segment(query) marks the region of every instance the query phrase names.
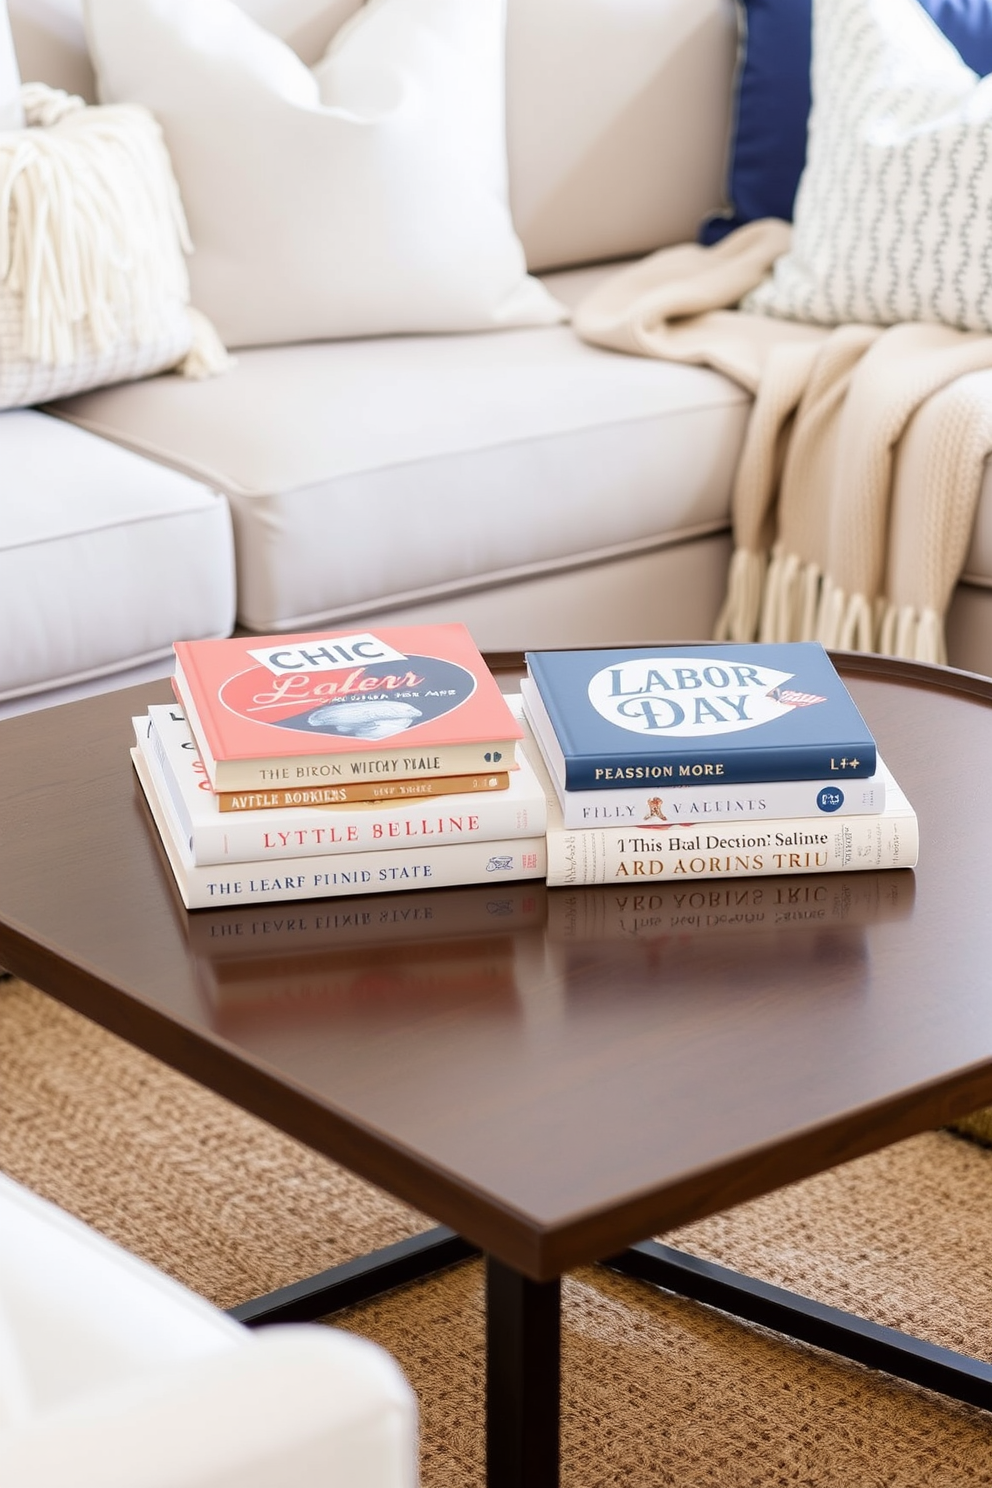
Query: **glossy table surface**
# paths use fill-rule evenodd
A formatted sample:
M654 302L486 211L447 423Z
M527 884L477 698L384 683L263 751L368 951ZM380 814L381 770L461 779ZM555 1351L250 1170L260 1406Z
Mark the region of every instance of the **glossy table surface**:
M455 1229L507 1264L539 1280L992 1102L992 683L964 674L859 656L838 661L886 759L919 813L922 849L917 870L688 883L638 895L621 887L548 890L541 881L187 913L177 897L128 758L132 715L170 696L167 683L135 688L0 723L0 964Z

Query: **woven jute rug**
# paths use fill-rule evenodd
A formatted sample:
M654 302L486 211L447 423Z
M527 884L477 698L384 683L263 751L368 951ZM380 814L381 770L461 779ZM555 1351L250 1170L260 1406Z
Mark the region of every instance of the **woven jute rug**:
M19 982L0 983L0 1168L220 1305L228 1306L419 1230L424 1218ZM591 1267L565 1278L563 1325L563 1481L567 1488L806 1485L810 1488L945 1488L992 1483L992 1417ZM992 1152L943 1131L925 1135L666 1237L672 1244L992 1361ZM474 1488L482 1483L483 1344L480 1267L470 1264L337 1317L336 1323L382 1342L402 1363L420 1398L423 1488Z

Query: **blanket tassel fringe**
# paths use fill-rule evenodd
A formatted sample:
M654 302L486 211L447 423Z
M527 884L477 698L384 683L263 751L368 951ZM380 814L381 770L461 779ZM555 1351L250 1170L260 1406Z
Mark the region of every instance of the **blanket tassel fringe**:
M872 601L862 594L847 594L811 563L805 563L796 556L776 550L769 561L765 554L738 548L731 561L726 601L716 624L715 639L726 642L782 642L814 639L831 649L878 653L930 663L946 664L946 646L942 621L936 610L895 605L883 599Z

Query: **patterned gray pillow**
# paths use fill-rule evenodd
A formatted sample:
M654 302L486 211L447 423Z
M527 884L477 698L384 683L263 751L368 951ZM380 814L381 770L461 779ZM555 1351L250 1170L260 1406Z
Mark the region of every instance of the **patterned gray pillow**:
M796 200L792 248L741 305L744 310L829 325L853 321L878 324L928 320L976 331L992 331L992 78L978 79L916 0L814 0L812 97L807 161Z

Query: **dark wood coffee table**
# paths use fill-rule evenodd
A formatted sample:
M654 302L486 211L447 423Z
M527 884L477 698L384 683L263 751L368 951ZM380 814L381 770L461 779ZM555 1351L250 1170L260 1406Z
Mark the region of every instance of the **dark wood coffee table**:
M837 659L889 763L920 813L922 849L918 871L692 884L671 934L672 902L619 903L609 890L547 890L539 883L186 914L175 893L128 759L131 715L170 695L166 684L129 690L0 723L0 965L437 1219L445 1227L234 1311L250 1323L317 1315L480 1250L488 1257L489 1484L552 1488L558 1473L559 1283L566 1268L605 1259L606 1263L962 1398L992 1408L992 1369L680 1254L646 1239L992 1103L992 791L992 682L960 673L873 658L841 657ZM520 658L501 658L510 680Z

